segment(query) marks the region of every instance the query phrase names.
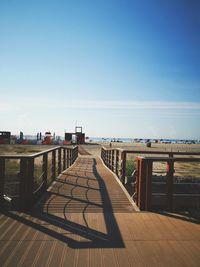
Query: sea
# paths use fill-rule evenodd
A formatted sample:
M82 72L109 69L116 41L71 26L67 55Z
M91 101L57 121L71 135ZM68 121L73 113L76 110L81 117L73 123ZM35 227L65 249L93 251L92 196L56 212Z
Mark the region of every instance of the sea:
M121 137L123 138L102 137L86 137L86 142L116 142L131 143L135 142L139 143L143 143L150 142L155 143L157 142L162 143L187 144L200 144L200 139L169 139L171 138L166 139L162 139L144 138L127 138ZM27 140L36 140L38 136L34 135L24 135L23 138ZM56 136L56 140L64 141L64 137L62 136ZM20 136L16 136L18 140L19 137ZM42 140L44 137L45 136L42 136Z
M178 144L176 143L191 144L195 144L200 143L200 140L186 139L161 139L143 138L114 138L106 137L108 138L96 137L93 137L89 138L89 141L96 142L119 142L130 143L134 142L143 143L150 142L154 143L158 142L163 143L171 143Z

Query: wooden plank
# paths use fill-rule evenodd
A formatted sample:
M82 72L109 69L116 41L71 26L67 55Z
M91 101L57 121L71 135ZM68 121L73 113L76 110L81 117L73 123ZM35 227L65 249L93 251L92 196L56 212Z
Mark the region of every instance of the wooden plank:
M30 214L15 212L0 215L0 266L16 266L95 266L180 266L198 266L200 261L200 225L185 221L175 217L147 212L132 212L130 202L110 171L104 167L100 159L85 156L76 161L75 165L69 171L65 171L32 210Z

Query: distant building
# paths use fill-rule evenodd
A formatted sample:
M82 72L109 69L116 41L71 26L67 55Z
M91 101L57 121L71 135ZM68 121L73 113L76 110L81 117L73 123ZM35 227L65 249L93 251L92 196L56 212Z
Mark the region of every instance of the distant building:
M5 131L0 131L0 144L10 144L11 136L11 132Z
M84 144L85 142L85 133L82 132L82 127L78 126L75 128L75 132L74 133L68 132L65 133L65 144L69 144L73 143L80 144Z

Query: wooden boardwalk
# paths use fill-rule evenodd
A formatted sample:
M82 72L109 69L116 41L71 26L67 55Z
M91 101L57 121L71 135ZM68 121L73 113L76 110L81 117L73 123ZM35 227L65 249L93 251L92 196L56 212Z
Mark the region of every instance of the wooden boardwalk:
M1 212L0 217L0 266L92 266L171 266L200 266L200 225L170 216L147 212L136 212L130 200L124 192L114 176L102 163L100 158L88 155L79 157L73 166L63 172L35 206L30 213L12 212Z

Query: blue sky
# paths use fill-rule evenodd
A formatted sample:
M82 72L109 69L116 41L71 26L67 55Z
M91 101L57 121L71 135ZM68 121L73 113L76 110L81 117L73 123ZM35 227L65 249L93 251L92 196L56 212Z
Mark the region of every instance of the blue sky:
M21 129L26 134L34 134L39 131L49 130L58 134L63 134L64 130L73 131L76 123L82 125L87 135L92 136L166 138L200 138L200 9L200 2L196 0L144 0L120 1L116 0L76 1L52 1L28 1L0 0L0 124L2 130L10 130L17 135Z

